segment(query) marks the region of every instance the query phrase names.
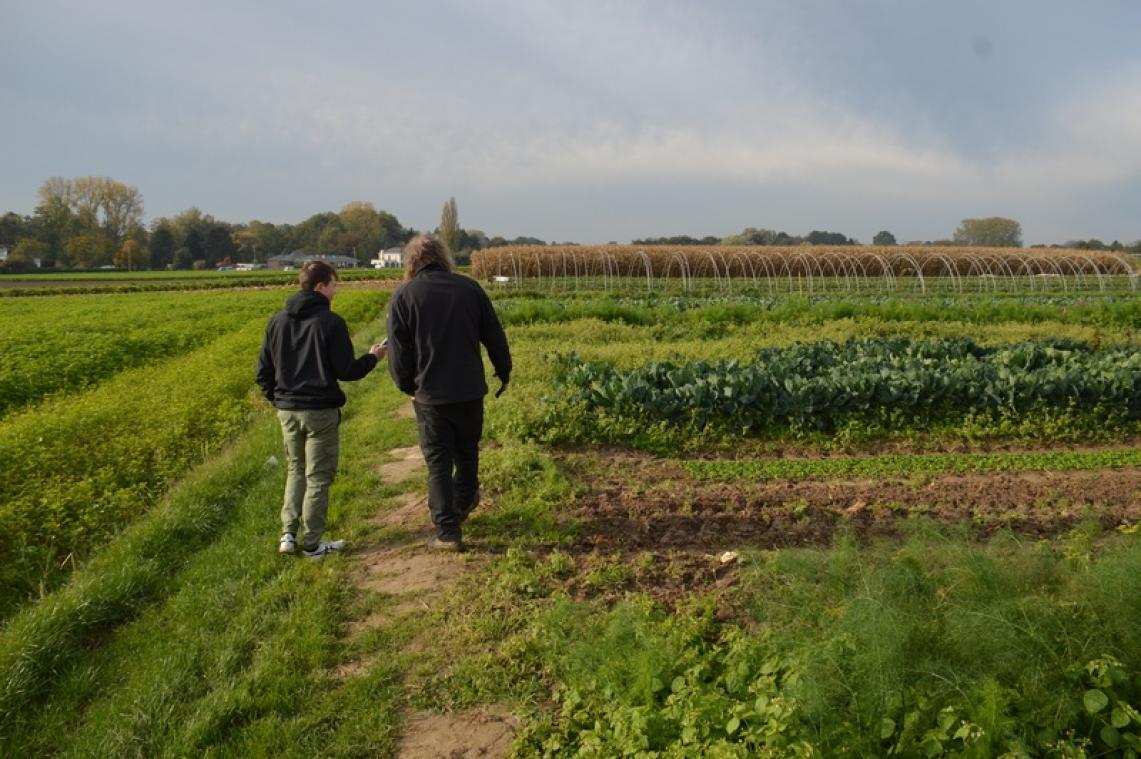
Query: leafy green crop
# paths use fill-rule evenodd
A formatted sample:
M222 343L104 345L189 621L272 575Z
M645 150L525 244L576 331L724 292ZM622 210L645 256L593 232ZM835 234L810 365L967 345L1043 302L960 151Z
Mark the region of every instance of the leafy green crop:
M185 354L279 308L286 294L282 291L254 291L237 297L232 293L207 292L71 297L48 297L29 300L0 300L0 315L6 327L0 337L0 352L6 358L0 367L0 416L56 393L72 392L102 382L121 370Z
M702 430L709 428L754 435L783 430L831 432L852 423L870 425L887 431L928 428L941 422L975 416L1014 419L1049 410L1075 411L1093 416L1105 424L1121 425L1141 419L1141 352L1134 346L1104 350L1066 340L1030 341L986 348L967 338L919 339L894 337L805 344L759 350L751 363L730 360L656 363L626 372L607 364L581 361L575 354L557 356L556 398L622 419Z

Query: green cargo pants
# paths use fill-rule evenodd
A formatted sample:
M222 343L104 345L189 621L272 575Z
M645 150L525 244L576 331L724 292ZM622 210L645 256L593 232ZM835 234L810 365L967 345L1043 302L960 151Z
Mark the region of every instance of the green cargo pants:
M340 409L334 408L314 410L279 410L278 415L282 428L288 464L287 478L281 515L283 532L297 536L303 550L315 550L322 538L327 519L329 487L333 481L339 458L339 437ZM297 535L299 518L302 531Z

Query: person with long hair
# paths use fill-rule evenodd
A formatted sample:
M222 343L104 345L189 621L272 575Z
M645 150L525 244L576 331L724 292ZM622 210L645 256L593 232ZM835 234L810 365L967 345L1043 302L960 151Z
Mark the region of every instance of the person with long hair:
M404 251L405 271L403 284L395 291L388 308L388 356L390 373L400 390L413 398L421 447L428 469L428 507L437 534L429 545L438 550L463 551L462 524L480 500L478 473L479 446L483 425L483 402L488 390L480 345L484 346L501 386L495 396L499 397L508 386L512 365L507 338L488 296L477 282L456 272L447 246L435 235L421 234L409 242Z

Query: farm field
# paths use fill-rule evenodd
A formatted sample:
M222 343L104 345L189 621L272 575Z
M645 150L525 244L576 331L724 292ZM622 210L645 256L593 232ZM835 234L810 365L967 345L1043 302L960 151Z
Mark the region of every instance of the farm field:
M252 271L108 271L93 272L43 271L32 273L0 275L0 298L54 295L59 294L111 293L195 290L283 286L296 280L296 272L264 269ZM380 281L398 279L401 273L397 270L360 269L346 269L342 274L343 281Z
M0 755L154 754L388 756L423 748L532 756L1132 755L1141 743L1141 296L1123 288L849 289L836 284L808 294L698 280L683 288L603 277L557 288L514 282L487 285L508 332L516 367L508 394L488 402L480 505L466 528L467 554L440 557L422 548L428 525L410 407L382 371L348 387L341 469L333 494L330 531L351 541L351 551L315 564L276 555L276 517L283 478L276 421L252 389L253 362L265 321L288 290L74 296L11 300L76 303L86 321L106 325L100 381L55 386L0 417L0 454L20 467L0 496L7 523L21 526L2 578L21 600L6 607L0 642ZM345 288L335 302L363 347L383 332L383 290ZM181 328L139 333L137 352L110 336L156 318L165 304L198 314ZM24 353L10 375L32 377L43 354ZM168 358L172 333L189 341Z

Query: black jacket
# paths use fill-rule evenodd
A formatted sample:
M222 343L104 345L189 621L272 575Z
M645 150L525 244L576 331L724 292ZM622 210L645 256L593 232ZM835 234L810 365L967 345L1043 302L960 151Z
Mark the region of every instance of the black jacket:
M377 365L377 358L370 353L354 359L353 348L347 327L342 317L330 310L330 302L323 294L303 289L287 299L284 309L273 316L267 327L258 363L256 378L264 396L277 408L291 410L340 408L346 400L337 380L351 381L363 378Z
M467 277L449 272L438 266L429 265L395 291L389 305L387 328L389 370L399 389L422 404L435 405L472 401L483 397L488 391L480 348L481 343L485 346L497 377L505 383L509 380L512 364L506 336L488 296L477 282Z

